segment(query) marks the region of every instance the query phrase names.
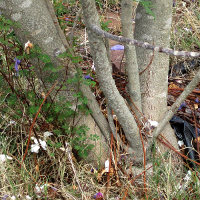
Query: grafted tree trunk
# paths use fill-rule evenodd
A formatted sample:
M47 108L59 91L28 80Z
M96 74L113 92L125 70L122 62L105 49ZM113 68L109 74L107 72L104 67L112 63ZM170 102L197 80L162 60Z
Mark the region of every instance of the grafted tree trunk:
M91 0L82 0L81 2L83 11L85 26L86 24L88 35L91 53L93 57L94 63L95 64L97 77L100 84L101 88L105 95L109 105L116 115L124 131L130 146L134 153L133 159L137 162L141 162L143 154L142 149L140 138L138 131L137 125L132 115L123 98L120 94L116 87L115 83L111 75L111 65L108 59L105 45L102 38L97 36L91 29L90 31L90 26L95 25L100 27L98 13L95 6L95 1Z
M41 48L43 52L50 56L52 60L56 67L60 65L66 65L65 61L59 59L58 55L66 51L69 51L67 42L65 38L64 34L60 28L52 6L50 0L14 0L16 1L8 0L0 0L0 10L5 16L13 21L17 22L18 26L14 28L16 34L23 46L29 39L34 45L37 45ZM92 93L88 87L84 85L80 86L84 95L90 99L89 104L89 108L94 111L96 119L100 125L101 131L95 122L91 115L85 116L78 116L79 122L79 126L83 124L89 127L88 136L91 134L96 134L101 138L95 144L95 149L93 150L88 158L91 161L100 161L103 163L107 157L108 150L108 146L105 139L109 139L110 130L107 122L105 118L101 112L95 99ZM70 87L68 91L59 95L66 96L66 101L75 101L73 95L76 91L76 87L74 87L74 92L70 92ZM76 71L76 67L70 63L67 67L68 67L68 78L72 77ZM60 84L64 78L66 73L60 69L58 78L59 78ZM38 71L36 71L39 78L44 78L49 75L44 72L42 74Z
M165 54L154 52L154 57L152 51L144 49L145 48L136 47L138 65L141 71L145 69L148 65L153 55L153 61L151 65L141 74L140 79L141 86L142 104L142 110L144 115L149 119L157 121L160 121L167 111L168 80L169 60L169 56ZM151 0L151 9L155 16L155 20L153 16L146 13L145 9L140 3L138 6L136 11L135 38L137 40L150 43L157 46L168 47L170 40L170 34L172 18L172 0ZM173 146L177 147L176 138L173 131L168 124L162 134L170 141Z

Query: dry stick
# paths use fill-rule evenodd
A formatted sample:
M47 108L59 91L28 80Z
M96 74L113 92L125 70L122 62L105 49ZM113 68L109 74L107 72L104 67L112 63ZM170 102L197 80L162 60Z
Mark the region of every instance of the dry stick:
M102 30L101 28L93 24L88 27L93 31L93 32L102 37L105 37L119 42L125 44L135 45L146 49L154 50L155 52L159 52L171 55L178 56L198 57L200 56L200 52L192 52L182 51L178 51L168 48L161 47L159 46L155 46L150 44L146 42L142 42L137 40L127 38L120 36L113 35L107 32Z
M75 176L76 181L80 190L82 195L82 199L87 199L84 194L78 179L75 167L74 166L71 154L71 151L68 143L66 141L65 144L66 152L67 152L70 163Z
M82 9L79 9L79 10L76 15L76 17L74 21L73 26L69 35L69 41L70 39L69 43L72 44L73 40L73 36L74 36L75 29L77 25L78 18L80 17Z
M190 161L198 165L199 167L200 165L200 163L196 162L196 161L191 159L187 156L181 153L172 145L171 144L164 136L160 135L161 137L162 138L158 138L160 141L161 142L164 144L176 153L185 159ZM165 141L162 140L163 138Z
M41 109L47 98L57 84L58 82L56 81L52 87L51 87L49 91L45 96L45 97L38 110L33 121L29 130L29 133L28 140L24 156L23 157L22 163L23 163L27 154L29 145L30 143L31 133L37 118L39 114Z
M144 73L151 65L153 61L154 56L154 52L155 52L153 49L153 55L152 55L149 63L144 70L143 70L138 74L140 75Z
M111 166L111 161L113 157L112 158L112 153L113 139L113 133L111 133L110 147L110 151L109 164L109 170L107 178L106 191L107 194L110 184L110 180Z
M117 145L119 141L119 143L121 148L125 150L126 148L121 139L118 133L117 132L116 127L115 129L115 125L113 121L113 116L111 110L109 106L107 106L107 110L108 118L109 125L111 129L112 133L117 133L112 135L114 135L115 139L117 141Z
M163 118L159 123L157 128L153 131L153 137L156 138L158 137L161 132L164 128L165 126L173 116L176 111L177 111L181 104L187 97L195 87L196 87L200 80L200 68L199 70L193 79L187 86L180 96L177 99L171 107L169 111L167 111L167 112Z
M141 128L139 128L140 138L142 143L143 153L143 158L144 172L143 180L144 184L144 190L146 198L148 200L147 192L146 183L146 151L143 138L141 131Z

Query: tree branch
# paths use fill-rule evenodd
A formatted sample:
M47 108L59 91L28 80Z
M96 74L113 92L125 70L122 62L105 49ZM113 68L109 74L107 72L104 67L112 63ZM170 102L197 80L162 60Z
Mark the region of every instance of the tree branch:
M125 44L125 52L126 64L125 64L128 77L128 88L131 99L132 99L137 107L140 111L142 110L141 99L140 84L139 75L139 71L138 66L136 53L135 46L133 46L129 44ZM127 37L133 39L133 24L132 20L133 8L133 1L131 0L123 0L121 4L121 14L122 32L124 37Z
M109 39L117 41L121 43L126 44L135 45L144 48L167 54L177 56L197 57L199 57L200 56L200 52L192 52L182 51L178 51L168 48L161 47L159 46L155 46L150 44L146 42L142 42L137 40L127 38L120 36L113 35L105 31L104 31L98 26L94 24L90 24L88 28L92 31L99 36L109 38Z
M181 104L187 97L191 92L197 85L200 81L200 70L199 70L196 75L192 80L187 86L185 89L175 102L171 107L169 111L168 110L164 117L159 123L158 127L153 131L153 137L156 138L158 137L161 132L164 128L165 126L173 116L180 106Z

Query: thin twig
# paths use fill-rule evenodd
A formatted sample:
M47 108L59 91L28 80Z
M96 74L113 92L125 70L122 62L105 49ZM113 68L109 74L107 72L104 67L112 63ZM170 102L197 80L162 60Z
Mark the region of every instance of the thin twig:
M68 143L66 141L65 143L65 148L68 155L68 158L70 162L72 169L74 173L75 179L77 183L82 195L82 199L86 199L80 184L79 181L78 177L77 176L76 170L74 166L71 154L71 151Z
M29 132L28 140L24 156L23 157L22 163L23 163L27 154L29 145L30 143L31 133L34 126L37 118L39 114L41 109L47 98L57 84L58 82L56 81L52 87L51 87L49 91L46 95L38 110L32 123L30 127Z

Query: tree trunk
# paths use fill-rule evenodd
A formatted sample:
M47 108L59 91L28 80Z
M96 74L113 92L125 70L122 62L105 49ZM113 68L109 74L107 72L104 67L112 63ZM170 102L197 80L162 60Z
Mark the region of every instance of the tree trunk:
M165 54L150 51L140 47L136 47L138 65L141 72L147 67L150 61L153 56L153 61L151 65L141 74L140 78L142 98L142 106L143 114L149 119L156 121L160 121L167 111L168 80L169 60L169 56ZM135 38L137 40L164 47L168 47L170 40L170 34L172 18L172 0L151 0L151 9L155 16L155 20L152 15L147 14L145 9L140 3L138 6L136 11ZM163 136L167 138L174 147L178 148L176 138L174 133L169 124L168 124L163 132Z
M139 72L136 55L135 46L126 43L125 47L125 51L126 65L125 63L126 70L128 77L128 88L129 94L136 107L141 111L142 110L141 101L140 83L139 80ZM131 0L124 0L120 3L122 4L121 12L122 32L124 37L128 38L133 39L133 1Z
M14 0L16 1L8 0L0 0L0 9L4 15L13 21L17 22L18 27L14 27L14 31L22 44L23 45L29 40L35 45L37 45L41 48L43 52L50 56L52 60L56 67L60 65L67 64L62 60L58 58L58 55L66 51L69 46L65 38L64 34L60 28L52 6L49 0L44 0ZM90 129L87 134L90 136L90 134L96 134L101 138L96 142L90 142L95 144L95 150L88 157L89 160L93 162L101 161L102 165L108 154L108 146L105 139L102 134L103 132L107 140L109 139L110 129L106 120L99 108L92 93L88 87L84 85L80 86L84 95L90 98L89 106L94 112L95 116L99 118L101 131L95 122L91 115L85 116L78 116L79 121L79 125L85 124ZM68 68L68 78L72 77L75 73L76 69L74 65L71 64L67 66ZM70 100L75 102L72 92L68 93L66 92L59 95L66 96L66 101ZM62 69L59 72L59 79L60 83L64 78L65 74ZM42 76L39 71L35 71L40 78L44 78L49 75L42 71ZM75 89L75 93L77 88L72 88Z
M111 70L112 68L107 56L106 48L102 38L98 36L90 30L90 26L96 25L96 26L100 27L98 13L95 6L95 1L91 0L81 0L84 18L84 22L87 28L87 30L89 41L91 54L92 54L96 70L98 80L110 107L116 115L124 131L130 146L130 150L132 149L134 154L133 159L137 162L141 162L143 155L142 149L141 142L137 126L133 116L125 102L125 101L117 89L114 81L111 75Z

